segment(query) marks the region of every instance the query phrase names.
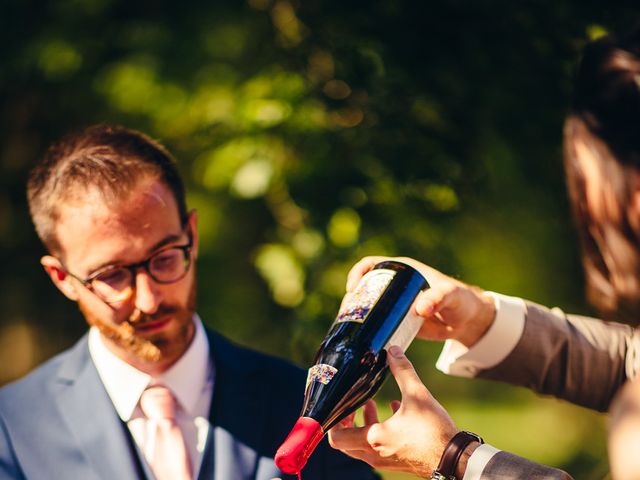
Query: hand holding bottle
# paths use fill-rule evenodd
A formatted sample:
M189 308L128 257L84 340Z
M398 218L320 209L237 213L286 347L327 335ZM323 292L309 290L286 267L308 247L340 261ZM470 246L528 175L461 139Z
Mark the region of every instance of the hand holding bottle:
M418 333L418 338L433 340L456 339L468 347L473 346L486 332L494 321L495 315L495 306L492 298L484 294L480 288L465 284L442 273L414 259L403 257L394 258L377 256L370 256L362 259L352 267L348 275L347 284L347 291L351 291L358 283L361 277L378 263L387 260L395 260L408 264L420 272L427 280L431 288L420 293L414 304L415 312L425 319L421 329Z
M395 414L383 422L379 422L374 401L370 400L364 407L364 427L355 427L344 421L329 431L329 441L331 446L342 451L348 455L366 462L376 468L385 470L400 471L428 478L436 467L447 443L458 431L449 415L430 393L417 375L411 363L398 347L389 348L388 364L402 395L402 402L391 404Z
M274 457L275 463L283 472L291 474L300 472L317 445L328 430L362 405L378 391L387 376L386 348L391 345L407 348L422 324L422 319L410 311L416 296L429 285L422 275L413 268L400 262L388 261L377 264L361 280L356 288L345 296L337 316L320 346L308 375L304 402L301 414Z

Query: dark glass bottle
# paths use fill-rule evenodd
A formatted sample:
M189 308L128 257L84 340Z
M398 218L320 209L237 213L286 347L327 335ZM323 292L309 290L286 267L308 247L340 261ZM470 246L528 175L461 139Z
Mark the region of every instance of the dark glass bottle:
M278 450L275 459L277 465L283 472L291 474L299 473L314 449L328 430L363 404L379 390L387 375L386 348L394 344L406 350L422 324L422 318L410 313L410 307L420 291L428 287L426 280L418 271L406 264L395 261L386 261L378 264L362 278L357 287L345 296L336 319L319 348L313 365L309 370L302 413L286 440Z

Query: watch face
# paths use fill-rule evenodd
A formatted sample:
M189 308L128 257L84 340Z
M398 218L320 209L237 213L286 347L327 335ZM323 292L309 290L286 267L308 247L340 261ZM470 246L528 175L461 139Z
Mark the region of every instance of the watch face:
M445 476L441 474L441 473L436 470L432 471L431 480L450 480Z

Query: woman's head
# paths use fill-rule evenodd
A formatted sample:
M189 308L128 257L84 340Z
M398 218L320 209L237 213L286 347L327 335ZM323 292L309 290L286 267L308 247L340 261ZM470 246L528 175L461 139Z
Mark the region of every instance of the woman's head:
M574 101L565 123L564 136L564 159L569 192L581 242L585 267L588 299L606 318L620 320L635 324L640 322L640 28L625 38L606 36L586 46L577 74Z

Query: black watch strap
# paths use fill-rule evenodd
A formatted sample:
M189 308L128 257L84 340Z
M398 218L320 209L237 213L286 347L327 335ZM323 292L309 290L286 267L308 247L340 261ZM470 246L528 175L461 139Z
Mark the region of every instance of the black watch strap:
M468 445L475 441L483 445L484 441L481 437L473 433L466 431L460 431L454 435L445 448L437 468L432 472L431 480L456 480L455 474L456 468L462 454Z

